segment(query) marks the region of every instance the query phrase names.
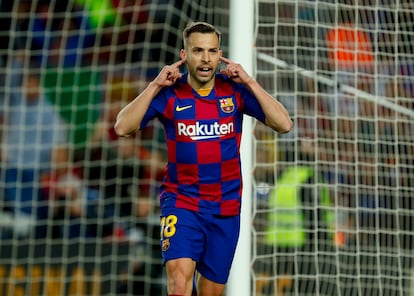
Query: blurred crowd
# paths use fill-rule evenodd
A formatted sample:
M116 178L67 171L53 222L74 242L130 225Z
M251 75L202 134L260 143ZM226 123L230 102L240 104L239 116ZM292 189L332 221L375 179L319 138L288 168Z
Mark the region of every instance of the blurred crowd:
M149 77L136 72L119 70L114 65L142 60L140 53L126 48L141 39L149 11L144 9L144 1L104 1L106 5L97 5L103 1L23 1L2 2L1 21L3 30L0 54L3 67L1 77L3 82L1 96L1 133L2 139L1 168L3 197L2 210L27 217L28 224L34 217L45 220L36 227L35 236L103 236L119 235L126 229L119 229L123 225L113 225L115 221L123 221L112 217L144 217L153 212L155 189L162 176L164 161L164 151L152 143L154 136L162 142L162 137L156 124L128 139L119 139L112 130L115 117L120 108L137 95ZM109 224L82 228L81 217L99 217ZM71 229L58 229L67 219L77 221ZM7 236L7 231L2 228L2 237ZM54 222L50 224L50 219L60 220Z
M158 188L163 176L166 157L163 133L158 122L129 138L118 138L113 129L115 117L121 107L135 97L161 66L175 61L181 43L173 28L181 28L192 18L207 18L181 1L159 0L155 6L148 0L84 0L34 1L0 1L0 147L0 238L4 240L21 239L101 238L110 242L127 242L139 245L150 243L158 258ZM258 213L268 213L270 196L283 175L293 164L313 169L316 173L304 185L327 188L331 206L336 205L335 227L340 236L332 236L332 245L354 251L377 243L386 250L411 249L413 245L412 224L414 169L413 120L409 115L399 112L400 108L409 112L414 110L414 13L409 1L402 1L397 11L392 1L382 0L380 9L371 9L370 1L364 0L356 7L354 1L342 0L335 6L321 4L316 11L314 1L303 1L297 5L268 3L258 7L258 13L274 13L277 40L268 44L268 28L257 28L256 49L262 51L277 49L277 58L331 78L334 86L321 83L314 79L292 73L291 69L281 69L273 86L259 70L257 79L276 93L278 98L288 109L295 123L294 131L278 138L258 124L255 128L255 181L266 186L256 188ZM163 5L171 1L188 19L171 12L167 18ZM265 229L268 217L257 214L254 225L259 230ZM389 98L396 108L387 107L375 98ZM316 191L303 193L305 197L320 196ZM316 205L303 200L305 207L319 209ZM306 217L319 217L324 214L308 212ZM330 229L327 221L317 229ZM289 286L289 280L284 278L280 285ZM262 254L274 254L265 246ZM352 275L353 269L343 273Z
M256 280L256 295L343 295L410 294L410 276L413 265L412 248L414 244L412 202L414 178L412 155L414 151L413 138L414 82L412 75L414 69L413 6L406 0L397 10L393 1L380 1L382 6L372 9L372 1L360 1L342 0L333 7L322 1L317 5L312 1L304 1L297 5L282 3L275 9L266 3L259 7L258 15L268 16L272 12L280 25L275 27L278 47L267 41L268 27L258 28L257 49L263 52L276 50L275 57L295 66L278 69L276 79L267 81L268 65L258 63L258 77L278 94L278 98L288 109L294 121L294 131L276 138L258 123L255 129L256 149L254 174L257 186L257 199L254 222L257 239L254 251ZM391 271L387 262L399 263L399 269ZM330 203L326 203L324 189L328 191ZM315 76L309 75L304 70L314 71ZM284 194L284 200L276 199L280 194ZM285 180L288 173L291 182Z
M148 254L134 257L126 272L142 277L162 278L158 247L158 188L162 180L166 161L163 135L158 122L128 138L118 138L112 127L119 109L134 98L153 75L151 60L158 68L160 63L170 62L176 56L167 50L160 59L164 32L159 24L165 20L164 10L151 11L149 1L84 1L80 0L66 1L0 1L0 66L0 140L1 146L0 163L0 239L8 243L23 239L41 242L60 239L101 241L110 244L129 244L136 247L134 254ZM150 292L142 279L129 283L120 283L118 293L133 289L136 294L142 293L159 294L160 284L152 283ZM149 37L154 43L153 50L143 52L143 41ZM148 22L148 14L152 14L152 24ZM143 59L150 66L142 67ZM176 20L172 19L170 25L174 25Z

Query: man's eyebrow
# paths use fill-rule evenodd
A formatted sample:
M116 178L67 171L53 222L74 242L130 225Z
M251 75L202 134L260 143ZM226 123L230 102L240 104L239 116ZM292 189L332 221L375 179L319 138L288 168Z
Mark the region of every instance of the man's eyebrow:
M219 50L219 49L218 47L206 48L201 47L197 46L193 46L192 48L191 46L191 50L201 50L199 49L204 50Z

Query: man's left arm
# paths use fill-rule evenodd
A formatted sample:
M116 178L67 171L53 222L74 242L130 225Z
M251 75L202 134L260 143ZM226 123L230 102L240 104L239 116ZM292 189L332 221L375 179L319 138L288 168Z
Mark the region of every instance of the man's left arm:
M263 87L255 80L252 77L245 85L253 94L256 98L260 105L265 115L265 124L270 127L274 130L280 133L287 133L292 129L293 123L286 108L276 99L263 89Z
M280 133L287 133L292 129L293 123L286 108L278 101L273 97L254 79L246 72L240 64L237 64L226 58L221 57L220 60L226 64L226 69L220 71L225 75L226 75L235 82L244 84L253 94L256 98L262 109L265 115L265 124L274 130Z

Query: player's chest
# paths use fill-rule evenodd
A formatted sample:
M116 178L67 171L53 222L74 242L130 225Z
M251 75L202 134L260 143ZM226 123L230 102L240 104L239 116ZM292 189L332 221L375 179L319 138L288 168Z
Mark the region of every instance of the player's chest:
M230 95L226 96L218 96L211 98L175 98L169 102L168 111L169 115L176 120L189 120L193 119L202 120L207 120L225 118L237 116L240 103L235 95Z

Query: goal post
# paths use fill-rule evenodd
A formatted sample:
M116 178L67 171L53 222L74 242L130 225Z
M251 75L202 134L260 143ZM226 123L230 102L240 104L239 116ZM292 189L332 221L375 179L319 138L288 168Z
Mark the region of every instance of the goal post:
M242 199L241 220L240 235L236 252L230 275L227 291L229 296L244 295L248 296L251 292L251 271L250 267L251 261L251 232L250 228L252 215L252 191L253 187L251 174L252 170L253 146L253 121L251 117L244 116L243 121L243 130L241 146L241 154L243 185ZM229 51L230 59L237 63L242 64L244 68L249 74L254 75L253 71L254 45L253 37L254 23L254 1L248 0L230 0L230 7L229 44Z

